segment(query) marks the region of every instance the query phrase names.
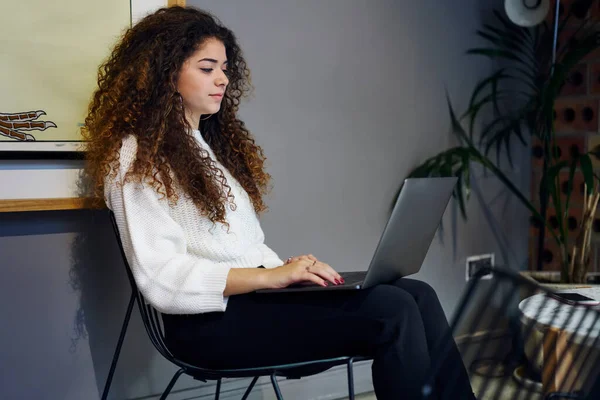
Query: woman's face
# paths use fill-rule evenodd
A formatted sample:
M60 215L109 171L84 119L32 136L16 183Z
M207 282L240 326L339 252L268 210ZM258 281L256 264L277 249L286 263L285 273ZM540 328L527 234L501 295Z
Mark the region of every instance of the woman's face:
M226 49L222 42L217 39L209 37L195 53L184 62L177 83L177 89L182 97L187 119L193 127L197 129L200 115L213 114L219 111L225 90L229 82L226 73L227 68Z

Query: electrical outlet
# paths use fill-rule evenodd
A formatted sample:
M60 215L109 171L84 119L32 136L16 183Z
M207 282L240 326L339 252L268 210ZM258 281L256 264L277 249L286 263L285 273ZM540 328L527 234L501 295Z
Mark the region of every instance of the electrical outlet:
M469 281L474 274L482 267L494 267L494 253L478 255L467 257L466 262L466 281ZM491 279L493 274L494 273L488 273L490 274L483 275L480 279Z

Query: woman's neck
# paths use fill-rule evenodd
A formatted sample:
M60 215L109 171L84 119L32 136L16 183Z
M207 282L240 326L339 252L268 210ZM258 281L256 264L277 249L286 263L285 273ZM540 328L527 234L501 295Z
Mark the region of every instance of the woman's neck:
M192 112L186 110L185 115L186 119L188 123L193 129L197 129L199 127L199 123L201 115L196 113Z

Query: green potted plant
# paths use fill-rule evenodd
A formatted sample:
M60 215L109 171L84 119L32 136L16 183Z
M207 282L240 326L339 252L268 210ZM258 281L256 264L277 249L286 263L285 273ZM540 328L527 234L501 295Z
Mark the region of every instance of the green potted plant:
M501 12L494 10L494 23L484 25L477 33L488 45L467 50L467 54L479 57L487 57L496 61L495 70L474 87L467 110L457 116L447 93L452 130L458 139L458 145L429 158L410 172L409 177L455 176L459 179L454 193L463 217L467 218L465 205L469 198L472 164L478 164L498 178L530 212L532 222L539 227L539 250L547 238L555 241L560 251L560 283L585 282L589 264L591 229L598 197L598 176L594 173L591 156L599 156L598 149L560 154L556 151L555 102L572 73L584 58L599 47L596 31L598 25L588 17L575 18L571 9L556 24L557 36L569 38L558 44L553 55L554 25L547 22L528 28L515 25ZM504 172L513 163L511 150L515 142L528 147L532 141L537 142L542 171L537 184L539 191L531 196L520 189ZM576 228L569 226L569 212L576 178L585 182L584 212ZM548 223L548 211L551 206L557 215L552 224ZM537 251L536 265L541 269L541 251ZM566 184L561 184L558 178L568 172ZM502 156L507 161L502 165Z

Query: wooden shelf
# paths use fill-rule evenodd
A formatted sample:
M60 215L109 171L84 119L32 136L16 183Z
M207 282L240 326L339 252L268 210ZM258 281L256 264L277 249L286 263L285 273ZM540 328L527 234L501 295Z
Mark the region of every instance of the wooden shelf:
M175 6L180 6L185 7L186 5L186 0L168 0L167 5L168 7Z
M24 199L4 200L0 200L0 213L5 212L21 212L44 211L66 210L89 209L89 200L86 198L50 198L48 199Z

